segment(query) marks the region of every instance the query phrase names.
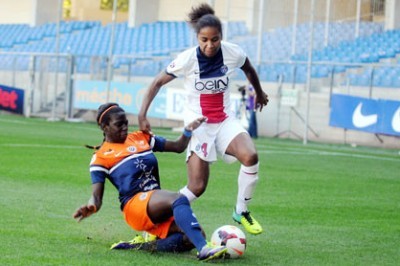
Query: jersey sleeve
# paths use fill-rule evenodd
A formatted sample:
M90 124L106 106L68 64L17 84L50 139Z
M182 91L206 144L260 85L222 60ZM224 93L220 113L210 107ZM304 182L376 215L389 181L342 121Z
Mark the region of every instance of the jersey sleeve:
M245 61L246 61L247 55L245 52L239 45L228 42L223 42L224 52L224 56L226 55L227 57L236 59L235 62L237 67L240 68L244 65Z
M99 183L105 183L106 175L104 172L98 171L90 171L91 178L92 184Z
M147 147L147 151L149 148L153 151L164 151L165 143L166 143L166 139L162 137L154 135L151 135L146 132L140 131L138 131L134 133L136 137L134 138L139 139L141 139L147 142L150 147Z
M97 158L96 154L94 154L91 160L90 166L89 168L92 184L99 183L105 183L106 177L108 173L108 171L106 168L99 164L96 164L97 160Z
M168 65L165 71L166 73L175 77L179 77L184 76L186 70L187 70L186 66L190 59L190 56L193 51L193 48L180 53L180 54Z
M158 136L152 136L150 140L150 146L151 146L153 151L156 151L163 152L165 148L166 139L162 137Z

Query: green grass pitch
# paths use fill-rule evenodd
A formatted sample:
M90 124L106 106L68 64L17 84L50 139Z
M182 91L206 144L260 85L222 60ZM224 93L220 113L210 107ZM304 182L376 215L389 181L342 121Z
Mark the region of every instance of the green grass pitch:
M215 264L238 265L400 265L400 156L397 150L392 150L311 143L306 146L297 141L265 138L256 139L260 160L260 179L250 209L264 228L264 233L257 236L247 235L248 245L244 256L236 260L224 260ZM83 147L84 144L99 144L102 139L102 132L92 123L47 122L40 119L30 119L12 115L0 114L0 232L1 248L0 265L194 265L199 263L195 258L195 251L182 254L151 253L136 251L112 251L108 249L113 242L131 239L136 234L125 223L119 208L117 193L110 183L106 184L105 198L100 212L78 224L71 216L75 209L89 199L91 188L88 167L92 151ZM231 215L236 196L238 164L228 165L219 161L211 166L211 174L208 188L204 195L192 205L209 238L215 228L225 224L234 224ZM163 188L176 191L186 183L186 169L183 154L158 153ZM176 134L167 129L154 129L154 133L171 138L177 138Z

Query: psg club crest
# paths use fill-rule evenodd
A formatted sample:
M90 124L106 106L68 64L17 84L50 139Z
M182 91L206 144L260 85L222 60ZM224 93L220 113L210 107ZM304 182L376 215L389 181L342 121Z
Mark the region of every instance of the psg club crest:
M223 65L220 70L222 72L220 73L226 74L228 70L228 67L225 65Z

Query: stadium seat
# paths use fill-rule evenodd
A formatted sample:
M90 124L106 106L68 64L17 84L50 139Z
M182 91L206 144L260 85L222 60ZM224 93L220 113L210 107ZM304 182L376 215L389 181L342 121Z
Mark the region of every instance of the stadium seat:
M394 30L383 32L383 23L367 22L360 23L360 38L354 38L355 22L330 22L329 27L329 45L324 47L325 23L317 22L314 26L314 41L313 62L371 63L378 62L382 59L393 58L400 52L400 30ZM151 23L146 23L136 27L130 28L126 22L116 23L115 41L113 54L121 55L125 54L141 56L169 56L190 46L192 33L186 22L170 21L159 21ZM90 21L82 22L76 21L66 22L62 21L60 25L61 40L60 45L60 52L81 56L108 56L112 24L102 26L100 21ZM310 38L309 23L297 25L296 32L296 54L292 55L292 40L293 26L279 28L263 33L261 61L285 61L289 60L303 62L307 61ZM56 23L48 23L43 25L31 28L27 25L0 25L0 34L8 37L0 39L0 50L16 52L54 52L56 33ZM242 46L251 60L256 63L257 51L257 37L249 33L244 22L240 21L231 21L225 25L228 30L229 39ZM304 82L306 75L304 68L299 66L295 72L292 64L281 65L277 64L272 67L261 68L261 80L273 81L277 75L283 75L285 81L296 80L296 82ZM312 77L317 78L327 77L330 73L331 69L326 66L314 65L312 71ZM136 70L143 73L147 71L153 72L160 67L149 65L137 65ZM114 67L119 67L130 64L130 60L117 59ZM340 73L346 71L349 67L335 66L334 73ZM89 64L83 59L78 68L80 71ZM367 83L364 77L361 84ZM382 84L389 84L387 79Z

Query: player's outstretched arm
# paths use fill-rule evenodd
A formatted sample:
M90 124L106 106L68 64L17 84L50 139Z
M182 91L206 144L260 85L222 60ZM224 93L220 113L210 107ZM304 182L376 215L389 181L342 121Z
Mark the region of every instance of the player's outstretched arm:
M86 205L83 205L76 210L73 215L73 218L77 220L79 222L83 219L88 217L100 210L102 204L102 200L104 191L104 184L102 183L96 183L92 185L92 191L93 189L92 195L89 201Z
M183 133L177 140L173 141L167 140L164 149L166 151L181 153L181 152L185 151L186 148L188 144L192 134L192 131L198 128L201 124L207 120L207 118L205 117L201 117L196 119L185 127Z
M153 81L150 86L147 90L143 98L142 104L138 115L138 119L139 129L142 131L147 132L152 135L150 123L147 119L147 113L150 106L152 102L158 93L161 87L169 82L175 78L174 76L170 75L169 75L164 71L160 73L159 73L155 79Z
M253 86L254 89L256 93L256 109L260 108L259 109L261 113L263 107L267 105L269 101L268 96L262 89L256 70L254 68L248 58L247 58L244 64L241 68L245 74L248 80Z

